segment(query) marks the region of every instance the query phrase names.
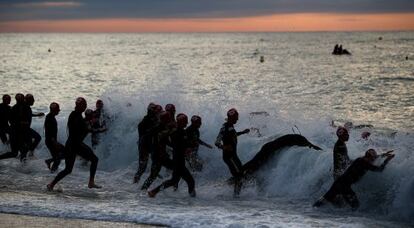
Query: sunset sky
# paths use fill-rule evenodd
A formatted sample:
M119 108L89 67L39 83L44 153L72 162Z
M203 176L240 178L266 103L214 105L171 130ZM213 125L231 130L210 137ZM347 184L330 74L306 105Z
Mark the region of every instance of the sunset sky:
M373 31L396 30L414 30L414 0L122 0L118 1L98 0L58 1L16 1L0 0L0 32L225 32L288 31Z

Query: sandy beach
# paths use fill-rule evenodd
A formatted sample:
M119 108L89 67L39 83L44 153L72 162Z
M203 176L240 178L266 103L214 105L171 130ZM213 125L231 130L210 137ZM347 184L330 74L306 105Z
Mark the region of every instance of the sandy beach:
M116 227L138 228L157 227L161 227L159 226L147 225L131 223L119 222L101 221L95 220L77 219L63 218L43 217L22 215L14 214L10 214L0 213L0 227L6 228L13 227L25 227L40 228L47 227L51 228L72 227L86 228L91 227L109 228Z

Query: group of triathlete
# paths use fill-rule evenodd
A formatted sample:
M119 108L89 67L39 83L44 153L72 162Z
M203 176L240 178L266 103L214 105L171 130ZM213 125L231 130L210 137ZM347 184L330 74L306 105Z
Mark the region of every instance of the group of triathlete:
M202 171L203 163L199 158L198 153L199 144L212 149L211 145L201 140L199 129L202 124L202 118L194 114L191 118L191 123L188 127L188 116L183 113L176 115L176 110L174 104L167 104L164 109L158 104L150 103L147 108L147 113L138 125L138 169L133 179L133 183L138 183L145 172L150 157L151 159L151 167L150 174L140 189L147 191L150 197L155 197L158 192L169 187L178 188L178 184L181 178L185 180L188 186L189 196L196 197L195 182L191 172ZM67 124L68 136L65 146L58 142L57 137L58 126L55 117L60 111L59 104L54 102L49 105L50 110L45 119L44 127L45 133L45 144L53 157L44 161L51 172L55 172L58 168L61 159L65 159L65 169L58 173L54 180L47 185L47 190L53 190L55 185L63 178L71 173L77 155L91 162L88 188L102 188L94 182L98 159L90 147L83 142L88 133L92 133L92 143L93 149L99 142L99 133L106 131L105 117L101 100L96 101L96 110L87 109L87 101L80 96L75 103L75 109L70 113ZM363 157L358 158L351 162L348 155L346 144L349 138L349 132L350 124L337 127L336 134L338 138L333 150L334 164L333 175L335 180L330 190L313 205L317 208L327 201L337 204L343 199L355 209L359 206L358 199L350 186L359 180L368 170L375 171L382 171L386 165L394 156L391 151L378 155L374 149L369 149ZM43 116L43 113L33 113L31 107L34 103L33 95L29 94L25 96L19 93L15 95L16 103L13 107L10 107L11 96L3 95L3 102L0 106L0 138L4 144L10 144L11 151L0 155L0 159L17 157L20 151L20 160L24 162L28 153L33 151L41 140L40 135L31 128L31 121L33 116ZM237 110L233 108L228 110L226 122L222 126L216 139L215 145L223 151L223 160L228 167L233 177L234 183L234 197L239 196L245 171L237 153L237 137L250 132L248 128L238 133L233 126L237 123L239 115ZM162 166L172 171L172 177L153 189L148 191L149 187L159 175ZM381 156L386 158L381 166L373 165L374 160ZM369 133L365 132L361 137L365 138L369 137ZM186 162L190 166L190 171L186 166ZM170 150L172 154L172 159L169 154Z

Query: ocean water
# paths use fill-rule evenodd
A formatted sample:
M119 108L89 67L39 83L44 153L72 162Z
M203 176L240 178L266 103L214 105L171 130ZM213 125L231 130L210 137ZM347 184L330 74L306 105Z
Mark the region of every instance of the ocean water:
M96 179L105 188L98 190L87 190L88 168L82 167L78 160L72 174L58 184L64 193L47 193L45 186L55 175L48 172L43 161L49 154L43 141L35 152L36 158L23 165L16 159L0 161L0 211L25 214L138 222L183 227L205 226L254 227L371 226L399 227L414 225L414 159L413 154L414 134L414 32L353 33L296 33L154 34L0 34L0 94L32 93L36 100L33 110L47 112L49 103L55 101L61 104L62 111L57 119L59 124L59 141L65 143L67 118L74 105L75 97L82 96L87 99L89 107L94 107L94 101L99 98L104 101L106 111L111 118L109 131L102 135L102 141L95 151L100 159ZM212 144L229 108L236 107L241 115L235 129L256 128L260 130L261 136L254 132L240 137L238 153L243 163L253 157L263 144L280 135L298 132L323 148L322 152L294 147L282 151L258 175L258 182L248 183L238 199L232 199L232 188L224 182L230 175L218 149L211 150L201 147L199 154L205 162L203 172L194 174L196 180L197 198L188 198L185 181L181 181L179 191L166 190L151 200L132 181L137 165L137 125L144 115L149 102L164 104L175 103L178 112L203 116L202 139ZM332 149L336 140L335 129L329 125L333 119L338 125L348 121L358 124L372 124L373 128L353 129L348 144L350 158L358 158L370 147L382 152L394 148L396 156L382 173L369 173L354 187L362 206L354 213L348 208L325 207L317 210L310 206L332 185ZM334 56L330 54L336 42L351 52L351 56ZM32 128L43 133L43 118L34 118ZM361 131L371 131L370 140L361 140ZM264 110L269 115L251 115ZM167 179L170 172L162 171L162 176ZM0 153L9 149L0 144ZM163 181L159 178L154 186ZM259 61L263 55L264 63Z

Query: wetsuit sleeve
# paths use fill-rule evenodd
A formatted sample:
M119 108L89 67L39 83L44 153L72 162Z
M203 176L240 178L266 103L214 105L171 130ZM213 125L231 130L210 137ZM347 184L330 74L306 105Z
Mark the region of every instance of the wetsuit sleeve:
M385 160L382 165L378 166L372 165L371 163L367 162L365 162L366 169L370 170L371 171L378 172L382 172L384 169L387 163Z
M198 139L198 143L201 145L206 146L210 146L208 144L200 139Z
M220 130L218 136L216 138L215 145L220 148L222 147L222 142L225 131L225 126L223 126Z

